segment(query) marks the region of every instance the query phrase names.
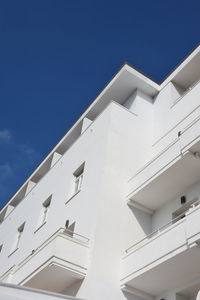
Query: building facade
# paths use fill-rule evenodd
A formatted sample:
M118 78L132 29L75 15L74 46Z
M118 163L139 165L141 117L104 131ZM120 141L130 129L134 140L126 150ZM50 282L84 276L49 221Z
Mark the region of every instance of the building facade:
M32 299L47 299L124 300L195 300L200 287L200 47L197 47L160 85L129 65L125 64L86 111L0 212L0 294L6 299Z

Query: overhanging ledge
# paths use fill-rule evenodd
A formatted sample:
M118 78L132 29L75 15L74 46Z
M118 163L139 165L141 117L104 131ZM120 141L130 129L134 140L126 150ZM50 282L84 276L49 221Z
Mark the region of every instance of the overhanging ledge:
M187 151L183 154L180 154L172 159L164 168L158 163L156 167L157 171L154 175L147 180L143 182L140 186L135 189L127 196L127 200L134 201L132 202L151 210L156 210L167 202L177 197L190 187L192 185L196 183L200 180L200 159L196 156L191 151ZM149 173L152 166L148 166L144 172L145 173Z
M0 294L1 300L3 295L4 298L3 299L10 300L16 300L16 292L19 300L21 296L21 299L23 300L25 295L26 297L26 299L33 299L33 295L35 300L36 299L40 300L42 295L43 299L46 299L56 300L58 299L77 300L82 300L84 299L69 296L61 294L49 292L47 291L37 289L29 288L22 286L6 283L1 282L0 285Z

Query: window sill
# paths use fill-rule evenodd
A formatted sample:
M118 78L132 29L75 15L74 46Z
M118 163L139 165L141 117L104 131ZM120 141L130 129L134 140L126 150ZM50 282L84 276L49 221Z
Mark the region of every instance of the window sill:
M17 248L11 252L8 256L8 258L14 254L19 248Z
M76 195L80 193L81 190L79 190L69 198L65 203L66 204L72 200Z
M40 230L46 223L46 221L38 227L34 232L34 234Z

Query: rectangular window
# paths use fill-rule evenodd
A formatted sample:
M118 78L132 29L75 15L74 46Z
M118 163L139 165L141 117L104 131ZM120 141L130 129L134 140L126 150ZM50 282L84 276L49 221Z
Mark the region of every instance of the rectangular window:
M52 194L49 198L48 196L48 200L47 198L42 205L43 205L43 209L41 226L42 225L46 222L48 215L49 210L51 202Z
M69 224L69 220L67 220L65 224L65 229L64 233L65 233L69 236L73 237L74 232L75 228L75 224L77 223L73 222L70 226Z
M42 204L42 208L39 221L37 228L35 232L36 232L45 224L47 220L50 207L52 198L52 195L50 195Z
M25 223L25 221L17 230L17 234L15 242L13 249L13 251L17 250L19 247L20 241L22 236L23 230L24 232Z
M85 163L84 163L73 173L74 177L74 194L78 193L81 189L83 180L84 167Z

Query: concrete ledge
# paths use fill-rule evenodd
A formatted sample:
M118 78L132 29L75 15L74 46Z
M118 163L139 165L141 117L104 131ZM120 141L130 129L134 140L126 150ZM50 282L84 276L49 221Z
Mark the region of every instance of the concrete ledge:
M1 282L0 285L0 299L11 300L15 300L17 295L17 300L22 300L26 299L27 300L32 299L36 299L41 300L50 298L52 300L62 299L75 300L82 300L84 299L69 296L65 295L37 289L29 288L22 286L6 283ZM46 296L45 298L43 297Z

